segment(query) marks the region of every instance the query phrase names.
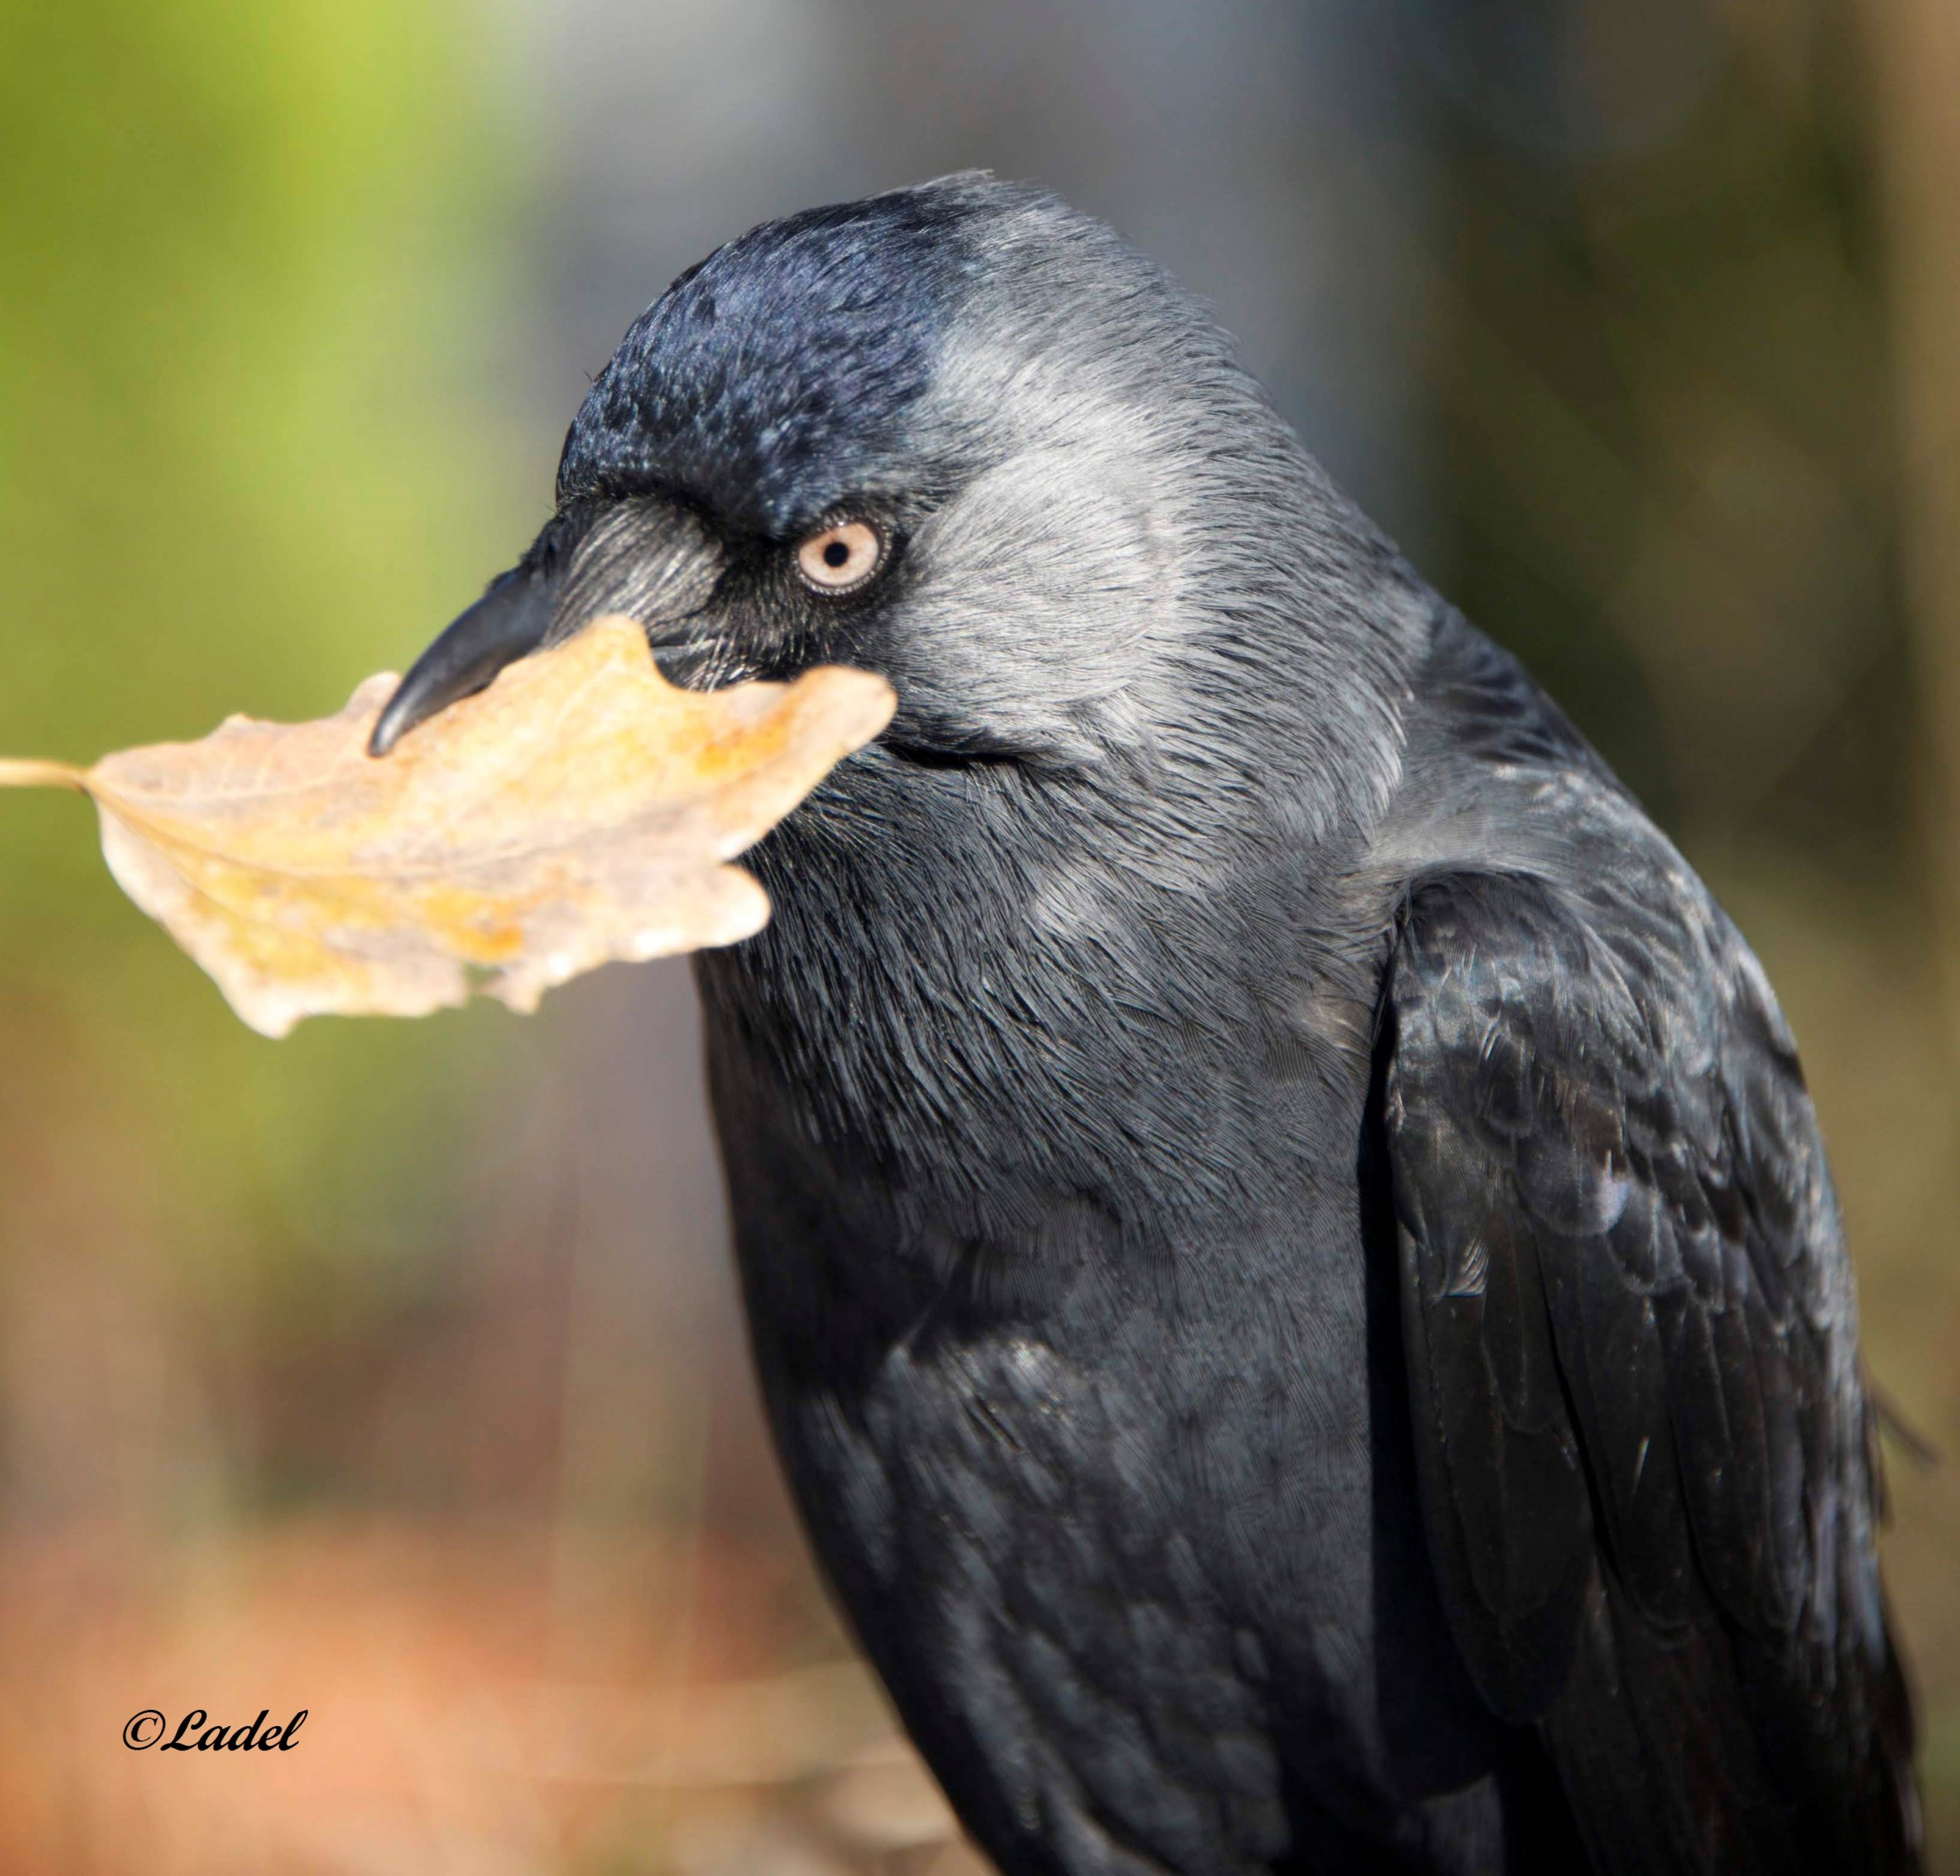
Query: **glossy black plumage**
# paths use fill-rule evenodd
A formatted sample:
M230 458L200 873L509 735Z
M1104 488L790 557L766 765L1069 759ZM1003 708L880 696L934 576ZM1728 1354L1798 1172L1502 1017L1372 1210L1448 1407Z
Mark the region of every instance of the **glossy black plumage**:
M703 959L717 1093L763 1376L820 1548L907 1719L985 1845L1009 1871L1594 1868L1616 1873L1909 1870L1917 1866L1910 1723L1871 1552L1877 1484L1836 1206L1790 1038L1753 958L1686 866L1512 663L1440 610L1418 676L1417 763L1374 841L1321 889L1369 916L1354 932L1357 1046L1285 1058L1256 999L1293 978L1339 993L1340 973L1245 957L1214 1022L1180 1024L1160 1059L1128 1060L1113 1009L1093 1018L1102 1094L1187 1078L1294 1139L1338 1175L1316 1181L1273 1145L1214 1137L1280 1215L1189 1191L1175 1124L1154 1113L1127 1168L1120 1139L1095 1142L1109 1185L1067 1198L992 1160L920 1191L916 1141L854 1164L856 1125L799 1141L783 1090L751 1080L777 1020L838 1058L799 1062L805 1101L860 1061L892 1074L873 1104L939 1091L969 1048L991 961L1009 989L1012 942L975 900L996 884L982 860L940 853L943 925L880 944L897 975L876 971L832 884L854 876L809 823L764 855L782 929L741 953ZM1069 1139L1063 1089L1001 1064L994 1085L1027 1103L942 1152L1013 1157L1031 1123ZM861 775L850 791L907 856L931 850L881 784ZM786 961L809 947L844 953L825 997ZM1323 1261L1327 1244L1353 1248L1360 1283Z
M705 684L833 659L885 672L900 694L890 734L841 767L750 857L776 909L756 938L699 959L713 1096L758 1368L784 1461L825 1568L905 1720L978 1840L1009 1876L1246 1876L1279 1871L1907 1872L1917 1866L1909 1721L1872 1551L1876 1473L1839 1217L1792 1043L1755 959L1684 863L1519 667L1451 611L1325 480L1199 309L1100 226L1037 191L968 176L773 224L723 249L639 321L572 427L550 529L561 631L623 605L685 681ZM893 544L881 580L834 605L795 580L799 533L843 511L869 516Z
M1821 1871L1899 1868L1905 1854L1909 1728L1869 1548L1876 1510L1864 1403L1854 1370L1835 1206L1790 1040L1733 932L1661 855L1623 855L1582 895L1525 877L1447 874L1413 887L1392 970L1386 1109L1426 1508L1447 1606L1478 1686L1506 1717L1540 1722L1601 1868Z

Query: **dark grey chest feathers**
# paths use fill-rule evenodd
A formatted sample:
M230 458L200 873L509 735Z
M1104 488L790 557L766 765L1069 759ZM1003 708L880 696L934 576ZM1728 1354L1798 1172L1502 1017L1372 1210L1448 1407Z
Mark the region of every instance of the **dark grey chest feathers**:
M786 1464L825 1567L912 1731L995 1855L1011 1869L1253 1871L1284 1866L1289 1845L1379 1843L1410 1829L1404 1798L1475 1783L1489 1749L1428 1593L1406 1444L1392 1297L1371 1289L1369 1202L1354 1150L1330 1165L1269 1155L1253 1169L1264 1188L1222 1194L1207 1217L1200 1180L1078 1165L1073 1188L986 1146L989 1175L919 1151L903 1165L877 1163L874 1142L821 1142L775 1080L780 1070L710 985L710 1065L757 1361ZM1340 1101L1345 1141L1360 1139L1366 1081L1279 1080L1261 1049L1258 1087L1231 1091L1223 1103ZM1459 1708L1460 1727L1424 1725L1414 1756L1393 1737L1393 1709ZM1403 1613L1393 1659L1383 1660L1374 1610L1387 1597Z

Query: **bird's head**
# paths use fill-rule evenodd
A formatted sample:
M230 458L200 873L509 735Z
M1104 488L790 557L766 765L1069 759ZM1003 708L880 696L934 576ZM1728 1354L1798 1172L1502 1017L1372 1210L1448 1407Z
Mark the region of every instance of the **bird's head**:
M570 426L558 471L556 511L529 551L417 661L376 726L376 753L511 661L610 613L639 619L669 676L701 687L840 662L882 672L900 695L884 753L930 768L997 763L1042 773L1083 770L1120 754L1148 766L1186 760L1186 744L1229 744L1269 714L1316 773L1315 820L1378 799L1392 778L1393 683L1402 584L1383 544L1329 488L1240 368L1210 315L1101 224L1037 190L972 174L764 224L684 273L632 326Z

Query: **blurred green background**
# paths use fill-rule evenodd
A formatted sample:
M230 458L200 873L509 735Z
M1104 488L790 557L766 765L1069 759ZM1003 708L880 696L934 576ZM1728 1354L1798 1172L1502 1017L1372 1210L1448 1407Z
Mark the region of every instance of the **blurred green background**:
M1890 1578L1920 1690L1938 1867L1960 1871L1960 1185L1955 1160L1960 976L1960 12L1946 0L1670 0L1614 11L1558 0L1118 6L1057 0L936 11L885 0L732 0L729 5L80 0L0 15L0 752L71 757L207 730L224 714L325 714L371 669L400 663L531 538L566 419L619 330L679 266L762 217L975 163L1046 181L1117 224L1215 300L1308 442L1472 616L1524 655L1674 833L1753 938L1802 1041L1851 1222L1873 1371L1898 1416L1952 1457L1929 1467L1893 1443ZM761 1438L735 1321L684 972L616 969L555 994L535 1020L479 1009L413 1025L314 1021L276 1045L256 1038L106 879L82 804L19 795L0 810L0 1867L35 1871L955 1871L974 1867L822 1608ZM124 1753L121 1724L142 1706L238 1718L309 1706L305 1750L244 1768Z

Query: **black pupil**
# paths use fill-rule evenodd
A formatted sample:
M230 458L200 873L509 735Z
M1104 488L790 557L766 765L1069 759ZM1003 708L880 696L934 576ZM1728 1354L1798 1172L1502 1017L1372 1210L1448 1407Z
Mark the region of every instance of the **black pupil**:
M834 539L825 545L822 551L822 557L826 565L832 568L841 568L847 564L851 557L851 550L841 539Z

